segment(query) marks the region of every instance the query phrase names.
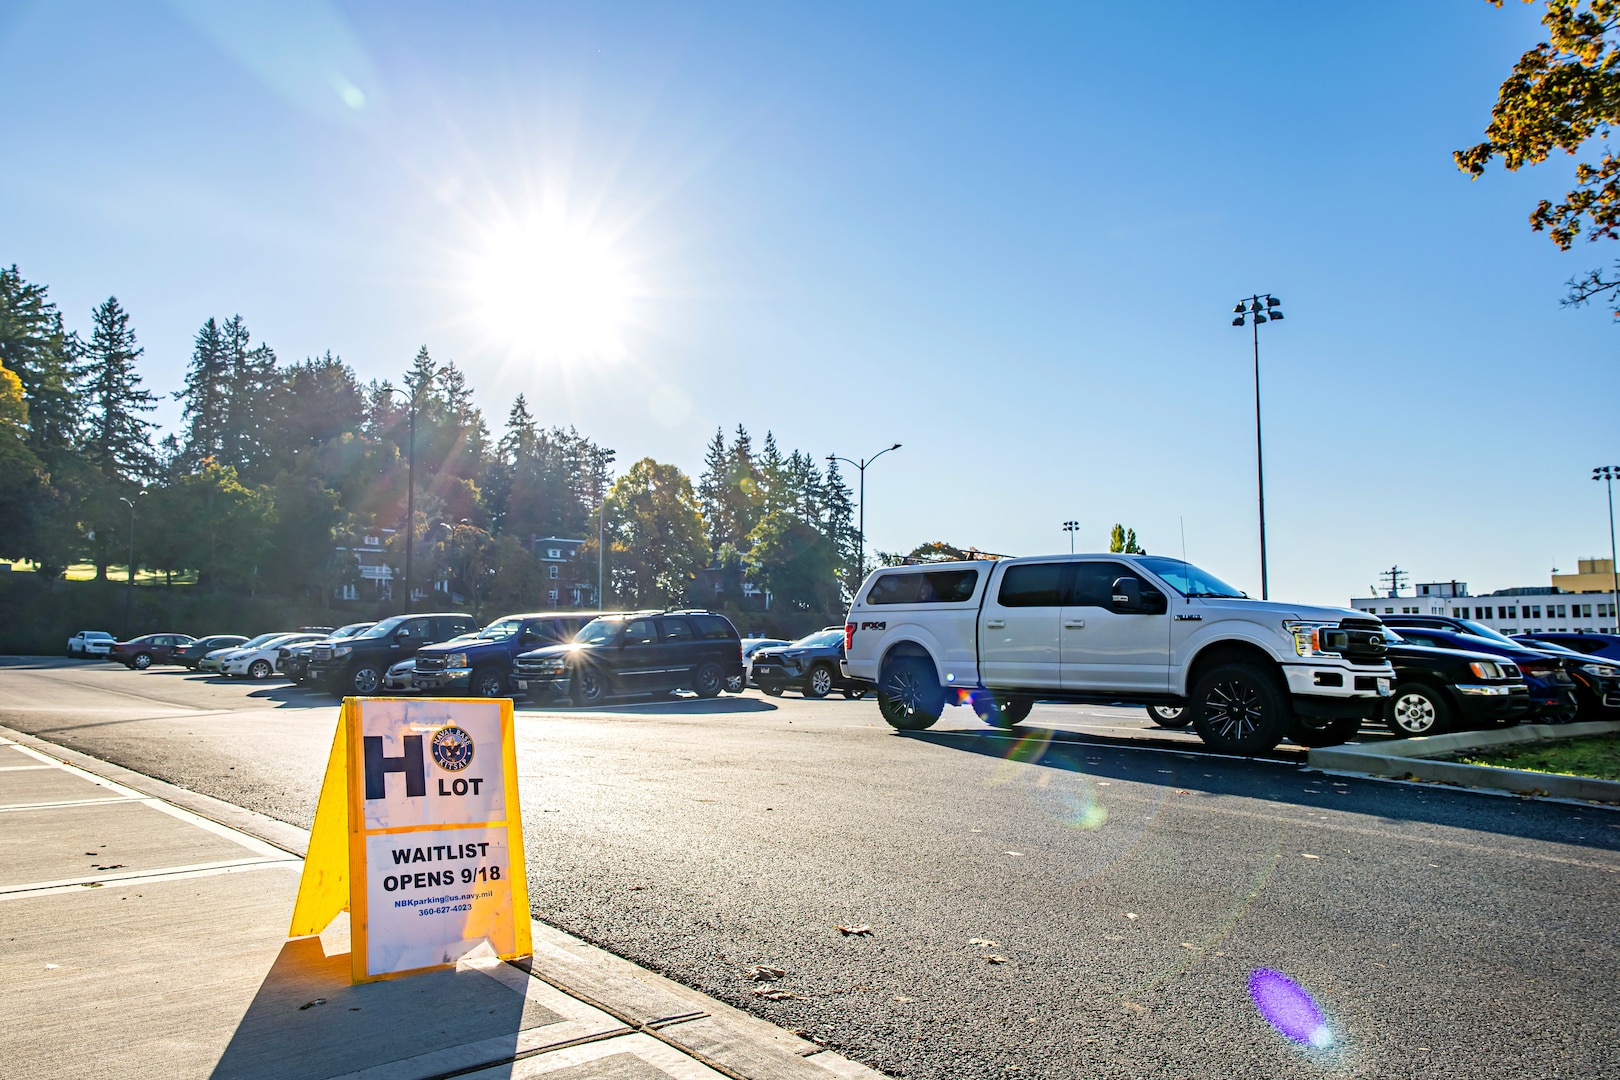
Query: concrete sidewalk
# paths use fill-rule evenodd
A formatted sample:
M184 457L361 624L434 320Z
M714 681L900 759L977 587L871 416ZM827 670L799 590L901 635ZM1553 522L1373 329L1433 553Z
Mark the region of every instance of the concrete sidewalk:
M50 1077L393 1078L421 1080L451 1076L626 1080L879 1078L879 1073L535 921L533 962L509 964L490 957L465 959L456 969L359 986L349 984L347 915L318 938L285 939L307 836L302 830L0 727L0 1064L7 1080Z

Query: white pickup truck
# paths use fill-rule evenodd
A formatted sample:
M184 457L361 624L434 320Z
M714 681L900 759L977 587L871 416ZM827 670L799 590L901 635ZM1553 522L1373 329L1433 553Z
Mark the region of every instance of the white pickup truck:
M1354 736L1361 722L1378 716L1393 679L1379 619L1353 611L1255 600L1183 560L1156 556L1111 554L1053 556L898 567L874 571L857 592L846 625L845 676L875 685L882 716L895 728L914 731L934 724L946 704L969 704L993 726L1012 727L1027 717L1035 700L1101 704L1124 703L1187 711L1202 741L1218 751L1248 755L1268 751L1285 738L1311 747L1339 744Z

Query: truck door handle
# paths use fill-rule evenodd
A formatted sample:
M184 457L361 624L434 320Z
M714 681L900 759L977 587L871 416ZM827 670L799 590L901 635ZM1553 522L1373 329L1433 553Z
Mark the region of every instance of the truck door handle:
M985 625L987 629L1004 629L1006 625L1005 620L995 620L987 621Z
M1084 620L1067 620L1064 624L1065 628L1072 629L1082 629L1086 626Z

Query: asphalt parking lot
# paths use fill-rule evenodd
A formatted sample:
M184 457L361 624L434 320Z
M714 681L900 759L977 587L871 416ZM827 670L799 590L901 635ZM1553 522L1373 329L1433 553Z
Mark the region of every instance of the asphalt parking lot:
M1198 752L1196 736L1152 729L1140 711L1038 705L1025 732L988 730L967 709L953 709L930 731L902 735L887 729L871 703L748 694L709 701L632 702L591 711L522 708L518 716L519 764L534 909L537 917L898 1076L1598 1076L1615 1070L1612 1033L1619 1018L1620 816L1614 811L1313 774L1286 743L1270 761L1229 760ZM106 664L8 660L0 665L0 723L307 827L337 712L334 700L279 683L252 684L161 669L139 674ZM1312 1049L1285 1041L1253 1009L1246 980L1262 967L1283 971L1313 993L1331 1022L1333 1045ZM785 969L767 988L742 976L753 963ZM838 926L870 925L871 934L844 936Z

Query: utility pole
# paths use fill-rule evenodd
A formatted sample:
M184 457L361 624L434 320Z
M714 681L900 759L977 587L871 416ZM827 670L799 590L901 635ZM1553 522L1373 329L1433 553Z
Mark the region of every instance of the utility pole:
M1391 598L1399 597L1404 580L1410 576L1408 572L1401 570L1397 565L1379 575L1381 579L1390 589L1386 597Z
M1592 477L1593 481L1601 479L1605 482L1608 492L1608 503L1611 538L1611 564L1612 586L1610 613L1614 618L1616 634L1620 634L1620 562L1616 562L1616 534L1612 486L1613 479L1620 475L1620 466L1600 466L1593 469Z
M858 469L859 477L858 548L857 580L851 585L852 596L864 580L864 475L866 468L884 454L900 448L901 444L897 442L872 456L858 461L832 454L827 455L828 462L843 461Z
M134 555L135 502L126 497L120 495L119 500L129 507L128 555L125 622L126 636L131 636L127 632L131 624L133 588L135 570ZM144 497L149 493L145 490L141 490L137 497Z

